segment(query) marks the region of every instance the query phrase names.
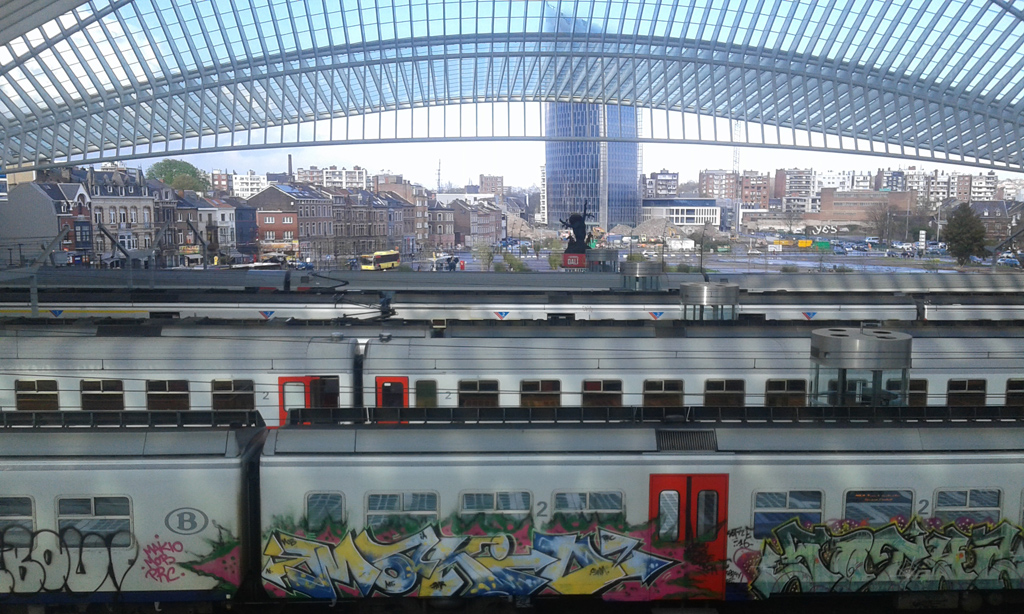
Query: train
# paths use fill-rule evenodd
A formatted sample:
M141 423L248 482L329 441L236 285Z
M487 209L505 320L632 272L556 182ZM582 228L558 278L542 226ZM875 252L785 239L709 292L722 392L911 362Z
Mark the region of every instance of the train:
M62 320L87 318L150 319L204 318L251 321L298 319L318 321L395 319L407 322L466 321L536 322L549 320L678 322L690 320L682 287L703 281L701 276L675 274L657 289L626 288L624 277L610 274L516 276L511 289L508 275L476 274L461 277L399 273L384 274L301 271L190 271L186 272L138 271L132 279L106 271L74 276L46 270L33 294L27 277L14 279L0 291L0 317ZM984 320L1019 322L1024 319L1024 304L1018 275L849 275L718 275L713 283L731 283L737 288L735 301L727 305L730 318L744 322L958 322Z
M698 607L752 612L857 606L875 611L958 607L965 611L1015 611L1024 599L1024 498L1020 479L1024 457L1021 423L953 420L772 424L624 419L581 422L350 421L300 412L277 430L262 427L256 412L195 412L183 423L179 412L154 411L146 424L117 424L132 412L77 412L89 418L70 422L70 413L33 413L20 424L0 428L0 603L6 612L39 614L104 604L115 612L306 611L318 604L345 611L598 612L604 606Z
M439 327L380 323L339 326L276 322L222 324L149 320L125 324L117 321L10 325L0 327L0 418L22 411L126 411L256 410L271 428L284 424L289 409L334 408L360 412L365 419L386 408L454 410L469 408L678 407L710 408L851 406L1016 408L1024 405L1021 326L914 326L907 329L851 328L853 335L908 336L903 362L886 368L854 366L841 374L816 356L815 332L849 329L816 329L809 326L725 326L713 323L674 327L545 324L540 326L467 324Z

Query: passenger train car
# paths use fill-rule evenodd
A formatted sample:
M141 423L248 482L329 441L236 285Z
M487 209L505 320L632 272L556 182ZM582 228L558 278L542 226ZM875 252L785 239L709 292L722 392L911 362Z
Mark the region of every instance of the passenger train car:
M288 408L354 408L366 420L382 408L649 407L799 407L822 403L812 397L815 381L809 327L690 326L675 328L639 327L452 327L442 330L413 326L290 326L282 322L229 326L151 323L130 325L8 326L0 328L0 418L16 411L258 410L270 427L282 424ZM1024 370L1021 365L1022 331L1014 327L913 327L912 362L905 372L887 373L880 382L850 379L846 404L873 405L864 394L872 386L905 393L907 406L1024 406Z
M722 608L728 602L749 602L749 611L870 604L873 612L905 606L1012 612L1022 599L1024 547L1024 450L1020 421L908 421L783 424L682 423L627 420L581 423L306 424L305 415L271 432L254 427L8 427L0 430L0 608L18 614L107 602L114 611L180 612L278 604L277 610L303 612L316 603L369 612L391 599L404 611L422 611L424 605L452 611L511 612L526 605L544 611L597 611L596 603L645 602L678 609L680 602Z

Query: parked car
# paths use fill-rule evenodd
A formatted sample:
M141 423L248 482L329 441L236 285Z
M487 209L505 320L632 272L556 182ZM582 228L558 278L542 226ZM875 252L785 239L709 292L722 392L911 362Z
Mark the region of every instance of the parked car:
M833 247L833 253L836 255L847 255L847 250L845 247L841 246L837 246Z
M1020 262L1015 258L1000 257L997 261L998 265L1006 266L1020 268Z
M760 250L756 249L749 249L747 253L748 256L753 255L761 255L762 253Z
M981 264L985 261L981 257L975 256L973 255L969 257L970 262L974 264Z

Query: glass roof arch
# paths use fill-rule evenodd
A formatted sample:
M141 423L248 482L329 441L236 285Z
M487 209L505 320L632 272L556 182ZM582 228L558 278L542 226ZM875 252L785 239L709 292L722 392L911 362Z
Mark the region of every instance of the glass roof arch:
M1024 14L1006 0L853 0L749 0L725 3L714 0L288 0L6 0L12 10L0 19L0 166L8 169L234 149L320 144L428 140L543 140L545 103L570 101L633 106L642 124L638 141L716 143L853 152L1021 170L1024 105Z

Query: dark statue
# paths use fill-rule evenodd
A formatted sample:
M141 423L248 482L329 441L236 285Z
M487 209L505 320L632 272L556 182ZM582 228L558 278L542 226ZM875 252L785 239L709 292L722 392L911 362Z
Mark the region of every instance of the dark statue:
M565 254L585 254L592 237L586 230L586 219L594 216L588 212L588 203L584 199L583 213L574 212L569 216L568 221L564 220L560 220L562 227L570 229L570 234L567 247L564 251Z

